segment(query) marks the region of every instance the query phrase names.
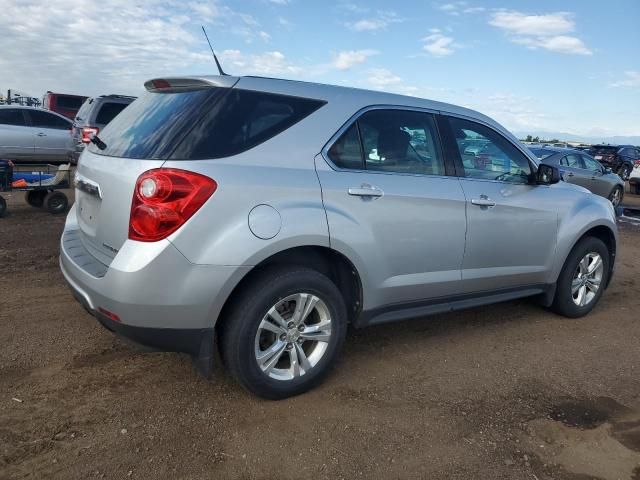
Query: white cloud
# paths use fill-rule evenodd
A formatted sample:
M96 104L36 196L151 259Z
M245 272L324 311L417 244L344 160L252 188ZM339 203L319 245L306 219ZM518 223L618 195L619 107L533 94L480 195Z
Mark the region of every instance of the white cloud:
M200 23L207 25L214 48L223 36L231 44L229 32L236 28L245 29L236 33L245 39L260 38L267 39L268 32L261 33L258 22L251 16L232 9L217 1L197 1L182 3L177 0L140 0L136 3L125 0L102 0L88 7L85 0L57 0L53 2L45 0L0 0L0 11L12 15L0 15L0 35L2 46L0 69L3 86L16 88L39 97L46 89L88 95L110 93L139 94L144 81L150 77L181 74L196 71L214 72L215 68L206 42L199 28Z
M455 1L453 2L443 3L435 6L437 9L449 15L454 16L458 16L462 14L469 14L480 13L485 11L485 7L479 7L470 5L470 3L466 1Z
M625 71L625 79L614 82L609 85L612 87L619 87L636 88L640 88L640 71Z
M375 15L370 17L347 23L347 27L357 32L385 30L390 24L403 22L405 20L392 11L377 11Z
M268 0L270 3L278 5L286 5L290 3L290 0Z
M508 35L512 42L524 45L532 49L542 48L554 52L566 54L591 55L592 51L588 48L580 38L569 34L575 32L575 23L571 14L567 12L560 12L538 15L530 15L516 11L503 10L494 12L488 24L501 29Z
M246 54L238 50L224 50L220 55L220 60L226 71L232 72L235 75L249 74L254 75L268 75L298 76L303 72L303 68L289 61L284 54L278 51L272 51L259 54Z
M380 53L375 50L367 49L363 50L354 50L338 52L333 61L333 66L339 70L347 70L355 65L364 63L369 57Z
M394 74L390 71L386 69L382 68L374 68L367 71L367 75L366 82L374 88L378 89L382 89L387 88L391 86L400 84L402 81L401 77Z
M442 34L438 29L431 29L432 34L422 39L426 43L423 45L423 49L433 56L440 57L451 55L454 51L455 46L453 38Z

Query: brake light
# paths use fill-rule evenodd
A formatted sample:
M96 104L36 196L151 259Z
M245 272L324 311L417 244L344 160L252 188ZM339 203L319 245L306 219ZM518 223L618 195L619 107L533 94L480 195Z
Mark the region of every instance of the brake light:
M82 130L82 143L86 144L90 143L91 137L93 135L97 135L99 131L99 128L95 127L83 127Z
M148 242L154 242L165 238L178 229L211 197L217 188L217 183L212 179L203 175L178 169L166 168L160 168L146 171L137 179L132 202L129 227L129 239Z

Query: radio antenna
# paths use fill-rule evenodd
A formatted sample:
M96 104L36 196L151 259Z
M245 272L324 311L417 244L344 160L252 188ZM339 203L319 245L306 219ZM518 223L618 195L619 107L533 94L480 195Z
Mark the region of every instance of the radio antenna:
M223 70L217 57L207 34L204 26L202 25L201 24L202 30L208 43L215 62L218 69L220 75L223 76L228 76Z

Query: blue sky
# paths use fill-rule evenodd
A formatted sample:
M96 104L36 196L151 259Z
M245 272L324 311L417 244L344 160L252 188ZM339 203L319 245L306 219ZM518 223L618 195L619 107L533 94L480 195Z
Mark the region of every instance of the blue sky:
M234 74L257 74L386 90L456 103L478 109L518 132L546 130L591 135L640 135L640 0L498 1L376 1L250 0L244 1L104 0L90 7L82 0L0 0L0 11L13 13L0 18L0 51L9 53L0 57L0 89L13 88L39 96L48 89L87 94L139 92L145 78L172 74L214 72L199 24L205 24L227 72Z

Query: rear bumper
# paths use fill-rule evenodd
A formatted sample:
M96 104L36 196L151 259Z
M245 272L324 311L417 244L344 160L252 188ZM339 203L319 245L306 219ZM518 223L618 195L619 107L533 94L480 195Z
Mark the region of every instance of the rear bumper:
M109 266L100 264L82 245L81 235L72 221L68 221L61 241L60 268L75 298L108 329L141 344L164 350L192 353L199 351L201 339L211 337L220 311L230 293L249 267L204 266L192 264L168 241L151 244L127 241ZM72 208L69 217L76 214Z

